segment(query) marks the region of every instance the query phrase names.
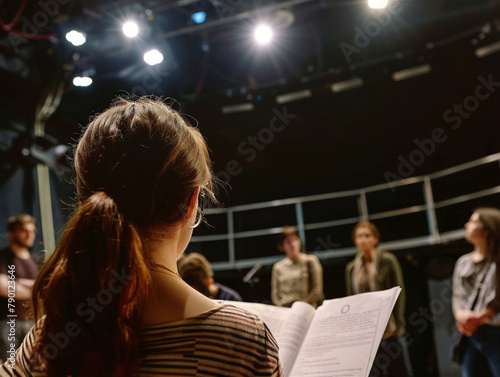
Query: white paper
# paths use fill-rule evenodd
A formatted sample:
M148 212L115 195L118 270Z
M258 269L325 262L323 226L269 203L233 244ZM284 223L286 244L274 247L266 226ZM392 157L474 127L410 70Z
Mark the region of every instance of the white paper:
M399 295L400 287L386 291L373 292L356 295L333 300L327 300L317 310L294 366L290 377L315 376L350 377L364 377L368 375L395 301L394 297Z
M295 302L291 309L255 303L231 302L224 303L241 307L261 317L268 326L278 342L280 359L285 377L321 376L336 377L367 377L369 373L393 308L401 290L398 286L387 290L358 294L337 299L327 300L316 310L309 304L302 302Z
M280 307L258 303L254 303L233 301L221 301L225 304L232 305L239 307L259 316L266 324L274 336L278 340L277 336L282 330L285 324L284 320L288 314L291 308Z

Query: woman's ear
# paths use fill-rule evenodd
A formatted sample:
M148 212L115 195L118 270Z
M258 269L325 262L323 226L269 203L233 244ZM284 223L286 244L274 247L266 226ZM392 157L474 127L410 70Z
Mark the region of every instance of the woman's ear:
M198 204L198 196L200 191L200 187L198 185L194 190L190 198L186 215L186 219L190 219L196 211Z

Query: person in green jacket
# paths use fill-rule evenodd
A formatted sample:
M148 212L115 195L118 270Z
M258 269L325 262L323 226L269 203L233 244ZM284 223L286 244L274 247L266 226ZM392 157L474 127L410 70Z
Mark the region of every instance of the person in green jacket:
M412 367L410 361L406 336L405 303L405 290L403 277L400 265L396 257L391 253L377 249L380 238L380 233L377 227L371 222L359 222L352 230L352 240L358 249L358 253L353 260L347 264L345 272L347 295L389 289L396 286L401 287L401 293L396 303L385 331L369 376L396 376L400 377L413 376Z

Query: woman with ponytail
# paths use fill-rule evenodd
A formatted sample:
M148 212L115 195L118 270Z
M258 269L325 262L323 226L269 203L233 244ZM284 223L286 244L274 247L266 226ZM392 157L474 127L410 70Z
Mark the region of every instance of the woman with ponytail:
M157 375L180 376L281 376L282 372L275 340L263 322L254 315L230 305L220 305L191 288L178 274L176 261L185 249L195 228L203 219L203 202L214 200L209 154L203 138L197 129L187 124L180 114L158 99L142 98L136 101L120 99L89 123L76 147L74 163L76 176L77 200L76 207L55 250L42 268L33 288L33 306L37 322L12 359L0 367L0 375L22 375L45 376L144 376Z

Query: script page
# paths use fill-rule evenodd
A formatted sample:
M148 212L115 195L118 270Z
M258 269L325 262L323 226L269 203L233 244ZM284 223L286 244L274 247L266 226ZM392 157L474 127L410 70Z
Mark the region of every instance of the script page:
M228 301L223 301L224 304L237 306L250 312L260 317L266 324L277 341L278 340L278 336L282 331L284 324L284 319L287 315L291 308L280 307L264 304L259 303Z
M327 300L318 308L294 365L291 373L284 375L288 377L317 376L342 377L367 377L391 313L401 288L397 287L388 290L365 293L332 300Z
M309 304L304 302L295 302L288 312L284 321L284 325L280 332L276 337L279 347L279 354L285 377L290 376L291 370L306 337L306 336L316 312L315 308Z
M233 305L244 309L259 316L266 324L278 342L280 360L283 370L285 376L289 376L291 369L301 347L316 311L310 304L303 302L295 302L291 308L287 308L255 303L225 301L224 303Z

